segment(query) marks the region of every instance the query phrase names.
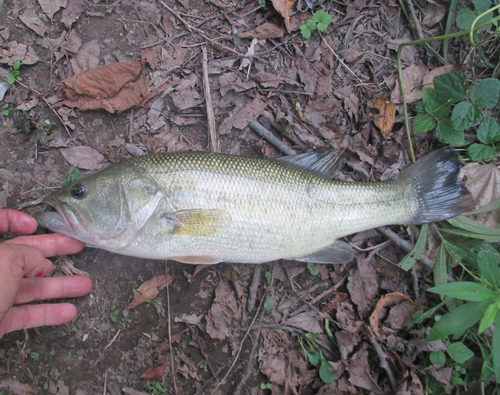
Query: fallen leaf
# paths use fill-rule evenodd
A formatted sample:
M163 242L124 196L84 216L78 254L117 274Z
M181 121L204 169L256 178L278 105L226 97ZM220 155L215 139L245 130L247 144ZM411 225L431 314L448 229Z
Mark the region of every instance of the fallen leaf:
M361 11L365 6L366 2L366 0L355 0L355 1L347 5L346 14L344 18L344 20L358 16Z
M0 382L0 388L6 388L11 390L14 394L19 395L25 395L34 394L35 392L29 385L21 383L12 379L7 379Z
M422 23L427 26L431 27L435 26L438 22L442 20L446 13L446 9L442 6L430 0L423 11L424 19L423 17Z
M57 104L78 108L83 111L87 110L104 109L111 113L115 112L120 113L131 107L140 103L143 99L147 90L147 85L145 79L141 76L135 83L134 81L140 73L142 67L140 62L120 62L113 64L104 66L89 70L61 82L60 86L62 86L67 99Z
M31 65L36 63L40 60L38 56L34 50L31 46L27 46L23 44L19 44L12 40L9 44L9 49L3 56L0 62L12 66L15 62L20 61L24 65Z
M295 47L295 54L296 56L295 61L297 70L301 81L304 85L304 89L306 93L313 94L317 83L317 79L309 61L300 50L299 48Z
M343 360L347 360L348 356L351 354L358 344L360 342L361 338L359 333L353 333L343 330L335 331L335 336L337 340L340 353Z
M67 29L70 29L72 24L79 19L81 14L84 9L84 0L68 0L67 6L62 13L61 22L65 25Z
M213 339L225 340L228 335L230 328L234 319L240 318L241 314L241 308L236 298L235 294L226 281L221 281L215 290L215 298L206 318L207 323L206 330L207 334Z
M161 378L166 370L167 369L167 365L166 363L156 368L155 367L151 367L146 370L140 377L140 379L145 379L143 380L150 379Z
M88 70L97 68L99 64L100 58L100 48L98 40L91 40L80 47L78 52L75 57L70 58L70 63L74 73L76 75L80 74Z
M287 377L286 372L286 364L284 356L281 354L277 355L266 355L263 359L260 366L260 370L263 374L267 376L270 382L281 386L284 385Z
M377 303L375 309L371 315L369 321L370 321L370 325L377 337L380 337L379 324L379 317L381 312L387 305L396 303L400 301L405 300L411 301L411 299L407 297L403 294L398 292L394 292L381 297Z
M322 333L323 331L321 324L323 320L321 316L318 312L313 310L304 312L292 317L286 319L283 324L294 327L299 328L309 333Z
M323 313L330 314L336 309L339 304L340 303L348 299L348 295L347 293L337 292L333 292L334 298L324 306L323 306L321 310Z
M276 38L281 38L284 34L284 30L280 27L274 24L266 22L260 25L254 29L246 32L238 33L236 37L243 38L255 38L259 40L265 39Z
M277 11L284 17L285 21L285 25L288 32L289 33L291 33L290 18L290 9L292 8L294 0L272 0L273 5L276 10Z
M75 146L77 147L64 148L60 148L60 151L64 158L71 164L79 168L89 170L99 170L104 167L105 157L93 148L86 146Z
M415 65L413 64L402 71L404 85L405 89L406 99L407 103L411 103L421 99L422 97L422 84L424 75L428 74L429 69L425 64ZM402 102L400 89L399 79L396 81L396 85L391 95L390 100L393 104L394 103L398 104Z
M182 334L182 331L181 333L177 333L171 336L171 341L167 340L163 342L160 346L153 351L150 355L151 356L155 354L170 350L170 343L175 344L180 342Z
M61 7L64 8L66 7L68 0L38 0L43 12L52 20L53 16Z
M145 302L145 299L153 299L157 296L159 292L167 286L172 284L173 279L171 276L163 275L158 275L145 282L138 287L137 291L134 295L132 302L127 306L128 309L132 309Z
M35 9L30 7L24 13L19 16L19 19L29 28L34 31L38 35L43 37L46 31L45 25L35 13Z
M478 208L487 206L499 199L500 199L500 171L495 163L487 164L467 163L462 170L465 178L465 185L472 195L478 205ZM483 224L495 228L500 222L500 209L477 215L474 219Z
M422 85L426 87L434 88L434 86L433 81L436 76L444 74L455 71L459 71L463 69L462 65L453 64L455 65L448 65L436 68L429 72L424 76Z
M374 379L370 374L371 369L369 365L368 358L368 351L362 349L355 354L351 359L345 369L350 373L349 381L354 385L375 393L380 394L383 392L381 390L377 385Z
M375 296L378 294L378 278L375 269L365 258L357 256L357 269L351 270L347 287L351 296L352 301L358 306L358 312L361 317L366 317L371 310L370 305Z
M197 315L193 313L188 315L184 314L179 317L175 317L174 320L176 322L182 322L188 324L195 325L199 326L201 324L203 317L203 315L195 316Z
M388 102L387 97L377 98L374 104L374 108L377 108L384 117L374 119L374 123L379 129L384 138L388 138L389 134L393 127L395 122L396 112L396 104Z
M155 49L153 48L148 48L150 49L141 50L140 55L141 53L141 59L143 63L145 63L149 64L153 72L156 68L158 62L157 53Z

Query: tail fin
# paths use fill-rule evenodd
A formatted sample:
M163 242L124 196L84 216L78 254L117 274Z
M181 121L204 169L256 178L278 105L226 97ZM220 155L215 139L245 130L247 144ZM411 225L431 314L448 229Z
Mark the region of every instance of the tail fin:
M405 184L412 192L417 201L417 208L407 224L422 224L442 221L464 213L474 208L475 204L473 197L458 178L459 172L462 166L458 153L452 148L443 148L433 152L422 158L413 165L401 173L396 179Z

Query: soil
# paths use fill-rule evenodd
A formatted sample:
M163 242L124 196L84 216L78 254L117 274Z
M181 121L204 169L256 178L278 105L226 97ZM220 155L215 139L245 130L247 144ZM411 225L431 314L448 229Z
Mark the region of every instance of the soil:
M383 177L401 157L399 171L408 158L407 143L399 115L389 135L384 136L371 122L379 113L372 107L377 97L389 98L395 85L395 44L411 38L398 6L389 2L315 2L315 10L326 10L334 20L323 37L316 33L306 41L297 29L313 12L292 7L292 33L286 32L284 19L269 2L261 9L258 2L166 1L184 19L213 39L212 43L188 29L159 1L61 1L68 11L57 9L53 16L46 12L47 2L32 0L0 0L0 58L4 59L1 76L9 76L9 51L23 44L32 49L40 60L32 64L23 54L20 68L22 81L12 86L1 103L11 113L1 118L0 171L0 207L20 209L30 214L45 209L38 198L63 185L72 164L78 166L82 177L108 165L140 153L191 150L211 151L203 88L202 45L207 46L209 78L221 152L251 156L280 157L283 153L247 126L257 119L295 153L330 147L346 149L339 179L356 181ZM353 263L346 265L317 265L318 273L304 264L285 261L264 264L252 288L255 266L218 264L201 270L181 263L143 260L88 248L76 255L55 260L57 276L86 271L95 285L90 295L73 300L79 316L69 324L6 334L0 341L0 393L103 394L176 393L271 393L396 393L370 342L369 317L381 295L398 292L410 298L391 310L379 338L398 383L398 393L420 393L424 375L417 367L416 344L426 337L425 326L404 331L413 314L427 303L417 295L426 286L428 272L418 264L413 276L395 266L406 253L373 230L348 239L361 250ZM61 94L60 83L71 76L102 65L143 60L142 71L148 82L148 100L118 114L100 110L83 111L49 103ZM298 338L308 333L322 333L315 343L336 370L336 384L325 385L305 356ZM152 300L131 309L127 308L138 286L155 277L168 274L173 281ZM240 67L243 59L232 52L247 53L255 36L260 36L250 66ZM405 54L406 65L432 63L417 49ZM282 34L254 33L264 22L270 23ZM257 310L248 300L256 296L255 306L268 304L267 291L275 302L275 308ZM419 155L430 149L428 139L418 138L415 144ZM287 134L286 116L293 120L294 138ZM335 335L330 339L324 329L327 318ZM78 152L81 147L93 149L91 155ZM244 38L235 32L251 32ZM407 231L394 226L395 231L403 234Z

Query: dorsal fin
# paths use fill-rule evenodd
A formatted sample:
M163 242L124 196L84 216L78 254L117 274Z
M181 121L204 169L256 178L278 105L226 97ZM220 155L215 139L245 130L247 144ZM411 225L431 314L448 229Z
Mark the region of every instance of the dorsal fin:
M337 172L340 162L340 158L343 151L336 149L327 149L325 150L320 150L301 154L292 156L288 156L276 159L279 161L289 163L297 166L302 167L319 174L329 179L333 179L336 172Z

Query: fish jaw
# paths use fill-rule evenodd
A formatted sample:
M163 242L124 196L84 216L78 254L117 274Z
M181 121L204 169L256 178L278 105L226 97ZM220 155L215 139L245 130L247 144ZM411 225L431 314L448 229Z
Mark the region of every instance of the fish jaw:
M34 216L40 226L48 229L53 232L62 234L82 241L80 236L74 232L62 216L57 212L38 212L34 214Z

